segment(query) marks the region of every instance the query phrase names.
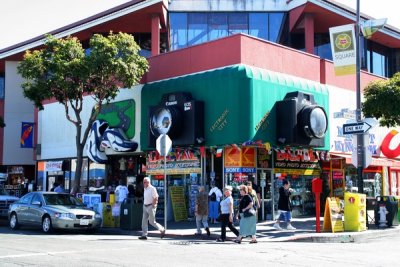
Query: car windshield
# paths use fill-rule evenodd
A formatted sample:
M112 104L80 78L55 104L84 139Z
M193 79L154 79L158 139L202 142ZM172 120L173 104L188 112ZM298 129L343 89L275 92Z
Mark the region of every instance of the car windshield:
M46 205L55 205L74 206L85 206L80 200L71 195L65 194L43 194L43 195Z

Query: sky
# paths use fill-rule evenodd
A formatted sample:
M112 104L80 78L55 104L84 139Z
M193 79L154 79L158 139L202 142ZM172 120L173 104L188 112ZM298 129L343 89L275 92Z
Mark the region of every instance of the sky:
M2 0L0 5L1 9L0 16L0 49L5 48L10 46L43 34L108 9L129 1L130 0ZM360 11L375 18L388 18L387 23L395 27L400 29L400 16L397 14L400 6L400 3L396 0L360 0ZM356 8L356 0L335 0L338 2L346 5L354 9ZM395 9L392 5L396 5Z

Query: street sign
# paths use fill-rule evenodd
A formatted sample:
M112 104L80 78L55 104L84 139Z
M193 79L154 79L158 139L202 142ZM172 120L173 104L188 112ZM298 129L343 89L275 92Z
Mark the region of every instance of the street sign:
M343 134L362 134L368 131L371 127L371 125L366 122L361 121L363 122L351 123L347 124L343 124Z
M157 138L156 143L156 148L160 156L164 156L168 155L171 151L172 147L172 141L169 137L169 136L165 134L162 134Z

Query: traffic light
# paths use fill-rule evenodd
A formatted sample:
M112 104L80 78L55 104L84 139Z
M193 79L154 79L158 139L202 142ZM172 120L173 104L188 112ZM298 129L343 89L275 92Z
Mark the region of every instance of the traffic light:
M277 122L277 143L284 145L299 146L322 147L325 145L325 135L328 128L328 119L325 110L314 101L314 95L296 91L298 92L293 92L287 93L284 99L276 102Z
M164 94L160 102L157 106L149 106L149 125L150 129L149 134L149 147L155 147L155 142L160 134L166 134L171 138L173 146L202 145L204 142L204 102L193 100L191 94L186 92L176 92L174 93Z

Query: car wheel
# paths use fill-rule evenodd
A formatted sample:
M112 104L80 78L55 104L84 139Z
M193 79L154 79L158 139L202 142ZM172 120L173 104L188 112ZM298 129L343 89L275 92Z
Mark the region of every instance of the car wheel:
M42 221L42 231L45 233L50 233L52 230L52 224L51 220L49 216L45 216Z
M20 225L19 226L18 219L16 213L12 213L10 217L10 219L9 223L10 227L12 230L16 230L18 229Z

